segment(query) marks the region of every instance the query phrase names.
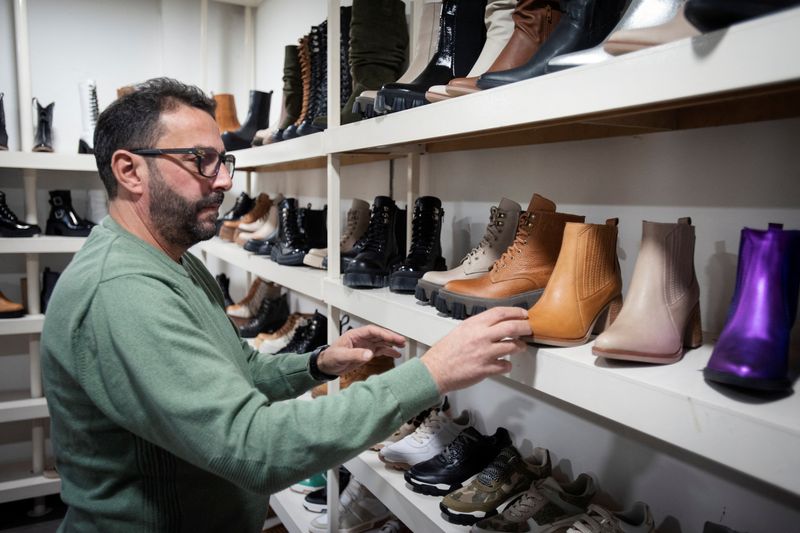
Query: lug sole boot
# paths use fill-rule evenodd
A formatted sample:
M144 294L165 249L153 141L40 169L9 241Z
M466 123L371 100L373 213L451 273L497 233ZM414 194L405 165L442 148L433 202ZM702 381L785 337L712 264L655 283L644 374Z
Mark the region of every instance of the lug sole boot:
M594 330L611 326L622 306L622 280L616 252L618 219L610 219L604 224L568 223L565 228L561 250L551 277L540 300L529 310L528 318L533 334L529 342L554 346L576 346L586 343Z
M302 265L303 258L310 248L303 232L296 198L286 198L280 203L279 228L279 234L277 242L270 248L270 256L273 261L281 265L290 266Z
M343 277L344 286L358 288L378 288L385 287L389 282L390 274L403 263L405 252L405 239L398 238L400 233L399 228L405 226L401 217L402 211L398 209L394 201L386 196L378 196L374 200L370 222L361 250L348 264Z
M306 117L296 128L296 135L301 136L322 132L322 128L314 126L314 121L319 115L327 113L327 20L322 22L319 26L313 27L310 34L309 49L310 75L310 95Z
M49 191L51 210L46 225L46 235L78 237L87 237L95 225L93 222L84 219L79 216L74 209L71 202L71 192L68 190L56 190Z
M31 151L38 152L53 152L53 134L52 130L54 106L54 101L45 107L42 107L37 98L33 98L33 102L37 115L37 125L34 137L34 145Z
M621 311L613 324L596 339L592 349L593 354L605 358L659 364L675 363L683 357L684 348L698 348L702 343L699 296L699 288L694 267L694 253L695 233L690 218L682 218L677 224L667 223L643 222L642 242L628 293Z
M264 298L255 317L244 325L239 327L240 337L247 338L254 338L260 333L272 333L279 329L286 321L290 315L289 311L287 295L285 294L273 299Z
M412 221L412 238L409 252L401 266L390 275L389 285L392 292L411 293L415 291L418 280L428 271L443 271L447 269L445 260L441 253L441 232L444 214L440 199L432 196L419 197L415 202L414 213Z

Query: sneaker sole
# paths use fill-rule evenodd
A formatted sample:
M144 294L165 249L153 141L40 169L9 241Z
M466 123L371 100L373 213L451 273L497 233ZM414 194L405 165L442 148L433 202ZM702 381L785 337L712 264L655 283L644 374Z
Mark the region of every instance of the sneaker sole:
M433 496L444 496L463 487L460 483L452 485L446 484L433 484L421 482L407 475L406 474L405 480L410 486L413 492Z
M519 307L527 310L531 308L540 298L543 293L544 289L537 289L537 290L525 292L505 299L493 299L477 297L472 297L449 292L445 290L441 290L437 296L436 307L439 312L452 315L453 318L461 320L484 311L490 308L504 306Z
M378 458L382 462L388 466L395 469L395 470L406 471L410 469L412 465L406 463L400 462L395 462L387 460L383 455L379 454Z
M315 504L304 502L303 507L307 510L311 512L318 513L327 513L327 504Z
M449 509L441 502L439 506L447 521L454 524L461 525L470 526L485 518L493 516L497 514L497 510L496 508L486 512L482 511L464 512L456 512Z

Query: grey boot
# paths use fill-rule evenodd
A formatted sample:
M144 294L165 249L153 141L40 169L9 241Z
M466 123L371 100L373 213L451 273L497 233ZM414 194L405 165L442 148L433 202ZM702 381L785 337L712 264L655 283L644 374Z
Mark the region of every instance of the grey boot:
M6 126L3 99L4 101L4 93L0 93L0 150L8 150L8 136Z
M54 101L45 107L41 106L36 98L33 98L33 103L37 112L37 125L34 137L34 141L33 152L53 152L53 145L52 123L53 119Z

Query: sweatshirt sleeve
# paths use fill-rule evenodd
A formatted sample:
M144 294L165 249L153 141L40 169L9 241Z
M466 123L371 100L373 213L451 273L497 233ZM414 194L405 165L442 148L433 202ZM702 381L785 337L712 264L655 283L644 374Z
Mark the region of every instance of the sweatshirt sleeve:
M248 362L254 384L258 390L266 394L274 401L295 398L321 382L313 378L309 372L308 365L310 354L288 354L272 355L262 354L255 350L243 338L242 343L242 349Z
M181 296L159 279L145 278L132 283L120 278L101 283L89 312L73 339L90 339L87 347L72 346L78 357L78 377L81 385L98 408L116 424L193 464L253 492L271 494L318 471L340 464L389 434L420 411L435 404L439 399L437 387L425 366L418 360L411 360L398 368L349 387L341 393L311 400L281 400L291 389L306 385L305 356L297 356L297 364L287 356L262 366L256 377L241 350L241 339L218 323L199 317L190 299ZM295 381L290 370L294 363L297 376Z

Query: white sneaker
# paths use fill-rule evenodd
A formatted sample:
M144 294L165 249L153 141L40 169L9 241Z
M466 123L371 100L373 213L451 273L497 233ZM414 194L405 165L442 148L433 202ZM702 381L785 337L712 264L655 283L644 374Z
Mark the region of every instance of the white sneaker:
M339 501L339 521L338 528L332 528L340 533L356 533L365 531L376 526L387 519L390 515L389 510L367 489L356 480L351 478ZM328 533L328 514L326 513L312 520L309 527L309 533Z
M414 432L399 441L384 447L379 452L379 458L384 462L398 469L405 470L418 463L429 459L441 453L445 447L453 441L459 433L471 425L471 417L469 412L464 410L458 418L452 418L444 411L433 411Z

